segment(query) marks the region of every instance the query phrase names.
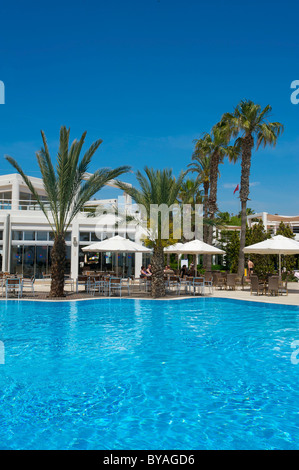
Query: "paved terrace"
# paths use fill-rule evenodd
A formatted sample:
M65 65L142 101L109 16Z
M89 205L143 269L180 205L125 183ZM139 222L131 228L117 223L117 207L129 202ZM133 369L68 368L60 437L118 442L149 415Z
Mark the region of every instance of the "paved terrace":
M235 290L229 290L214 288L211 294L207 288L205 292L205 297L225 298L249 301L253 301L280 304L283 305L294 305L299 306L299 282L293 282L288 284L288 295L285 294L276 296L272 295L259 295L250 293L250 286L245 286L244 290L239 288ZM71 290L70 286L66 286L65 291L65 298L49 299L49 295L50 285L49 281L37 280L35 283L35 296L28 290L24 290L22 300L51 300L55 301L62 300L79 300L107 298L102 295L97 294L93 295L85 292L83 286L79 286L79 292L76 293ZM151 295L140 291L137 284L133 283L131 287L130 297L125 289L122 293L122 298L138 298L151 299ZM171 300L188 298L192 298L193 294L186 295L183 293L179 296L174 293L171 293L162 299ZM5 291L0 296L0 300L6 300ZM109 298L119 298L119 293L117 293ZM17 298L9 294L9 299L13 299ZM197 293L195 297L200 297Z

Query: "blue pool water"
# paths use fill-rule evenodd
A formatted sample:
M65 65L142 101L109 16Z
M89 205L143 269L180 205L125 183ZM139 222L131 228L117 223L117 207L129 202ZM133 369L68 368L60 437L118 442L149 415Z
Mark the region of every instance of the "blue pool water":
M0 302L0 339L5 345L5 364L0 364L0 449L250 449L299 449L299 366L291 362L291 343L299 338L299 308L208 298L171 301L118 299L52 303L6 301Z

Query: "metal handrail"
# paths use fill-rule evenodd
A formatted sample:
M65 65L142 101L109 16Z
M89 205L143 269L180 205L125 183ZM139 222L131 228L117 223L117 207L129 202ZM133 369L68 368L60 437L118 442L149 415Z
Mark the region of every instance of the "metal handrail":
M41 210L40 204L36 201L24 200L20 199L18 202L18 209L21 210ZM11 210L12 208L12 204L13 200L11 199L0 199L0 210ZM91 203L87 204L82 208L81 212L90 212L91 209L96 209L96 207L100 204L94 204L90 205L90 204ZM45 200L46 201L42 201L44 205L47 210L50 210L50 205L49 201Z

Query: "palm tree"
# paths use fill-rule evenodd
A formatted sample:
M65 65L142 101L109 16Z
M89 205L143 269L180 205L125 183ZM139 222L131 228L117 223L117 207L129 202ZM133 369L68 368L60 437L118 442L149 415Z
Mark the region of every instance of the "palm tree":
M176 203L182 184L184 173L181 173L177 179L173 175L171 169L156 170L144 167L145 176L138 170L136 176L140 189L132 187L128 188L124 183L117 182L119 188L126 192L139 205L144 207L146 212L147 222L148 227L154 221L150 219L152 213L151 208L155 205L159 206L164 204L169 208ZM162 237L162 225L166 222L161 220L161 212L158 216L157 225L152 225L149 231L148 242L147 244L153 248L153 254L151 262L152 266L152 270L151 293L152 297L156 298L165 296L164 271L164 248L168 243Z
M238 157L238 148L233 146L229 145L229 136L226 123L221 121L215 125L214 125L210 133L205 133L202 138L196 141L196 150L210 156L210 172L209 183L210 187L208 201L208 205L207 209L210 222L214 221L215 215L218 211L217 200L218 178L219 172L219 164L222 163L224 158L228 157L229 161L233 161L235 162ZM212 245L213 237L213 225L210 223L208 227L207 243ZM211 268L211 258L210 254L206 259L206 268L209 272Z
M231 137L238 137L235 143L236 147L240 148L242 153L241 168L241 182L240 189L241 211L241 222L240 245L238 268L238 274L242 275L244 271L244 257L243 250L245 246L246 224L247 219L246 214L246 208L249 195L249 186L251 162L252 150L256 144L256 151L262 144L264 148L268 145L275 146L279 135L283 132L283 125L278 122L269 122L267 119L271 112L272 108L269 104L263 109L257 104L250 100L243 100L238 104L233 113L226 113L222 118L228 127Z
M105 168L99 169L94 174L87 176L87 170L94 154L102 142L100 139L93 143L80 160L80 154L85 140L86 132L84 132L79 140L74 140L69 148L70 130L63 126L60 130L60 139L56 167L55 169L52 163L46 138L43 130L41 133L44 146L36 154L37 159L41 173L49 210L37 192L29 178L15 160L9 156L5 157L22 177L32 194L39 204L54 234L54 242L51 254L51 282L50 297L60 297L64 295L64 280L66 251L65 236L67 230L75 216L81 211L85 203L109 181L128 171L129 166L122 166L112 170Z
M199 189L201 185L201 181L199 179L191 180L193 179L188 179L184 181L183 181L178 195L178 199L181 203L182 204L191 204L194 208L196 204L201 204L203 200L203 195L201 190Z

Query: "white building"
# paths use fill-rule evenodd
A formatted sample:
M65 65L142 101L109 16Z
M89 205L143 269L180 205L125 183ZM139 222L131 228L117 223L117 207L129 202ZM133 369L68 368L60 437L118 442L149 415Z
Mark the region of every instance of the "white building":
M2 271L13 273L22 273L27 276L33 276L40 278L50 273L51 261L50 256L53 243L53 236L51 226L19 174L0 175L0 270L2 264ZM90 269L104 270L112 270L115 265L115 254L109 253L100 254L98 258L93 260L94 254L86 254L82 253L82 247L115 234L115 226L110 216L88 217L88 207L116 207L119 199L89 201L82 212L77 215L72 222L66 234L67 257L66 262L66 271L75 280L84 267L90 266ZM124 274L139 276L143 254L124 254L119 256L118 265L122 267ZM46 204L46 195L41 178L29 177L32 183L40 196ZM129 236L133 240L139 241L133 229L117 229L120 235ZM128 206L132 205L130 196L124 194L124 204ZM112 180L107 186L116 187ZM98 226L101 220L101 227Z
M256 219L262 220L265 230L270 231L275 236L280 223L283 222L284 224L289 226L295 236L295 240L299 241L299 216L286 216L275 214L270 214L266 212L260 212L247 217L248 226L250 227L256 223Z

